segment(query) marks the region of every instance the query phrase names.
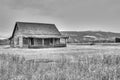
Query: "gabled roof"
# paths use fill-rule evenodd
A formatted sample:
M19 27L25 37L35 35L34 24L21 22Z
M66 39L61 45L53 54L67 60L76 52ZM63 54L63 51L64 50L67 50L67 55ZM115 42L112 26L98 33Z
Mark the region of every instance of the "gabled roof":
M13 37L16 30L17 29L20 34L27 35L59 35L60 37L61 34L56 27L55 24L51 24L41 23L37 23L23 22L16 22L14 30L12 36Z
M55 24L51 24L41 23L36 23L22 22L16 22L18 29L22 32L20 33L27 34L33 34L31 35L35 34L44 35L42 34L47 35L60 35L60 33L56 27Z

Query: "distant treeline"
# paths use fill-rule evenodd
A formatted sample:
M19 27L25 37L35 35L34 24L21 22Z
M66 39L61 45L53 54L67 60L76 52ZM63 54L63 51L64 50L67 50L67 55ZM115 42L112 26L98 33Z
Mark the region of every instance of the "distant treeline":
M64 35L69 36L68 43L92 43L90 42L99 43L114 43L118 42L116 43L120 42L120 33L107 32L99 31L62 31L61 33Z
M9 45L10 41L9 39L3 39L5 40L0 40L0 45Z

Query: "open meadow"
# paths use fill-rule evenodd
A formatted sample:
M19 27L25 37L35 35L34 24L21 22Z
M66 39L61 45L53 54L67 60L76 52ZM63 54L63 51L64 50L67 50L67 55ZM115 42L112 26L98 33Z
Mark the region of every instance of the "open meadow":
M120 45L68 45L67 47L61 48L53 48L33 49L23 49L4 47L6 48L1 47L0 50L0 80L120 80Z
M59 57L59 59L61 55L71 56L71 57L75 56L88 55L88 56L93 55L101 55L106 54L119 55L120 53L120 44L118 45L112 45L114 46L110 45L78 45L70 44L68 45L66 46L68 47L54 48L49 48L33 49L26 49L28 48L24 49L14 48L5 47L1 47L0 50L0 54L4 53L5 54L10 54L21 55L25 57L27 59L34 59L45 58L43 59L47 58L50 58L55 59Z

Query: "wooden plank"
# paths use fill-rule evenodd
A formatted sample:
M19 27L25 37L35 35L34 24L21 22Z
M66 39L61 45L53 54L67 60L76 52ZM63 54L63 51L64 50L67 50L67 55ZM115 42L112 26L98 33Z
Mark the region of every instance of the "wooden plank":
M23 37L21 35L19 38L19 45L22 49L23 45Z
M44 39L42 37L42 46L44 46Z

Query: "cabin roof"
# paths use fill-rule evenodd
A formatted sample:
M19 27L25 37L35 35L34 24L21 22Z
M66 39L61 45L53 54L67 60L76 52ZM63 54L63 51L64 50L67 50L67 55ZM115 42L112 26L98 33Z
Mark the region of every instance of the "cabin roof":
M48 35L60 35L60 33L56 27L55 24L51 24L41 23L36 23L22 22L16 22L16 23L18 27L19 30L20 28L20 32L24 34L33 34L31 35L35 34L46 35L50 34Z
M56 28L55 24L42 23L38 23L24 22L16 22L12 36L13 38L15 31L16 31L20 33L20 34L27 35L50 35L48 36L52 35L56 35L60 36L61 34L57 28Z

